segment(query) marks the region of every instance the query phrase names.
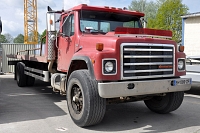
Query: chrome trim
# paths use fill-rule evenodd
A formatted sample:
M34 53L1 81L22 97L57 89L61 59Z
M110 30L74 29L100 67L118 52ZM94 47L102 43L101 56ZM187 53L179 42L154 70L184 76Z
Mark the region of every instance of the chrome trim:
M157 62L155 63L124 63L125 67L127 65L168 65L173 63L169 62Z
M146 43L121 43L120 48L120 57L121 61L120 65L121 71L121 80L132 79L137 79L152 78L166 77L170 77L175 75L175 69L176 71L175 64L175 48L173 44L156 44L150 43L152 44ZM157 46L170 47L173 49L159 49L159 50L168 51L173 51L173 55L168 55L172 57L173 62L171 63L173 63L173 67L172 74L164 75L158 75L142 76L135 76L125 77L123 76L124 68L123 70L124 62L124 57L123 52L124 54L123 47L126 46ZM138 55L140 56L135 55L134 57L142 58L146 58L149 56L145 55L146 56ZM129 50L130 50L130 49L134 51L134 50L138 48L133 49L135 48L124 48ZM158 49L155 49L156 52ZM157 54L155 57L158 56ZM164 57L159 56L162 58ZM152 51L150 50L149 50L150 52ZM154 57L153 54L152 57ZM149 49L144 49L147 50ZM163 56L165 56L164 54ZM149 58L151 58L150 56Z
M134 48L136 49L132 48L125 48L124 51L173 51L170 49L142 49ZM148 44L148 46L149 46L149 45Z
M102 59L102 74L105 75L116 75L117 73L117 60L114 58L106 58ZM114 73L109 74L105 74L103 70L104 70L104 66L103 61L106 60L114 60L116 63L115 68L116 66L116 72Z
M174 69L158 69L160 70L156 69L152 70L154 69L150 70L136 70L124 71L124 73L131 73L144 72L159 72L166 71L164 72L168 71L172 71Z
M123 57L126 58L160 58L158 57L167 58L172 58L173 56L160 55L152 56L154 55L150 56L130 56L126 55L126 56Z
M28 71L24 71L25 74L35 78L39 79L43 81L48 82L50 81L49 72L50 71L45 71L37 69L36 69L29 67L25 67L24 69ZM34 72L42 75L40 75L40 76L33 73L31 72Z
M146 79L149 78L147 79L156 78L165 77L169 77L169 75L154 75L150 76L132 76L128 77L129 80L130 79ZM123 78L122 80L128 79L127 78Z
M99 83L98 84L98 90L100 97L107 98L124 97L129 96L148 95L156 94L173 92L190 90L191 86L191 78L173 78L175 79L170 79L152 80L132 81L117 82ZM183 80L189 80L189 82L188 84L178 85L172 85L172 82L175 81L180 81ZM134 84L134 88L133 89L129 89L127 88L128 84Z
M139 34L115 34L115 36L120 37L135 37L140 38L138 37L145 38L147 37L152 38L160 38L167 39L171 39L173 38L169 36L165 36L153 35Z

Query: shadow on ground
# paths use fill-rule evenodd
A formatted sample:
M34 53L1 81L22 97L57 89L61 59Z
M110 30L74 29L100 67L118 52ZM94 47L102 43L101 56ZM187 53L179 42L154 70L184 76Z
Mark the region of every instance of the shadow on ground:
M68 121L68 128L70 132L97 132L95 131L105 132L152 132L150 133L165 132L183 130L188 128L192 128L200 125L200 117L199 113L200 107L200 97L192 97L186 94L184 101L180 108L172 113L163 115L154 113L148 110L142 101L138 102L131 103L127 103L115 105L108 105L106 113L104 118L102 122L98 125L85 128L81 128L77 127L74 123ZM54 103L59 102L65 101L65 97L53 92L49 86L50 84L42 83L44 82L37 81L34 87L25 87L23 88L17 87L16 82L11 77L7 78L4 76L0 76L0 124L23 121L32 120L44 119L48 117L60 116L64 116L68 113L63 107L61 108ZM199 95L200 91L196 91L195 95ZM69 117L71 116L67 115L67 120Z
M104 131L113 132L130 130L136 132L149 132L153 133L164 132L175 131L187 128L193 127L200 126L200 120L199 122L200 117L199 113L200 107L200 97L192 97L186 94L186 95L182 104L180 108L177 110L168 114L158 114L154 113L147 109L147 108L142 101L138 102L131 103L127 103L116 105L110 105L107 107L107 111L104 120L98 125L92 127L88 127L87 129L92 130ZM187 93L191 94L200 95L200 89L196 88L192 88L192 90L187 92Z
M12 76L8 75L1 75L0 78L0 124L7 123L23 121L31 120L44 119L48 117L50 117L66 115L66 112L60 108L54 103L59 102L63 100L65 100L65 96L60 96L60 95L53 92L49 85L51 85L49 83L45 83L37 80L34 86L32 87L18 87L15 80L14 80Z
M193 84L191 89L190 90L185 92L185 93L189 94L200 95L200 84L196 83L194 84Z

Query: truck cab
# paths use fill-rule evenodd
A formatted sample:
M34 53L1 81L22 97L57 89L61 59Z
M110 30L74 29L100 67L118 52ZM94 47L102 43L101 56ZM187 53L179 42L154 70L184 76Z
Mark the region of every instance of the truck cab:
M117 103L139 101L143 100L147 107L154 112L162 114L168 113L178 109L182 102L184 97L184 91L189 90L191 86L191 78L180 78L180 76L185 75L185 55L183 51L183 46L179 46L172 39L172 31L143 28L141 21L145 14L135 11L131 11L113 7L96 7L83 4L64 11L47 11L47 30L45 52L45 56L34 56L28 55L28 57L18 55L9 57L16 57L24 60L9 63L16 66L16 79L19 86L33 85L33 78L38 78L47 82L50 82L54 90L66 95L69 113L73 121L80 127L90 126L101 122L104 116L106 109L106 105L112 103ZM26 83L22 81L27 80Z

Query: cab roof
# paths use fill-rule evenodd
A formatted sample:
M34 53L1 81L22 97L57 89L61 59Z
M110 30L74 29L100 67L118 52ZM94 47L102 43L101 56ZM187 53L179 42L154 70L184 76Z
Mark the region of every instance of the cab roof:
M116 13L120 13L125 14L132 15L140 17L144 17L145 14L137 11L124 10L120 8L111 7L105 6L103 7L89 6L86 4L83 4L76 6L68 10L71 11L86 10L102 11Z

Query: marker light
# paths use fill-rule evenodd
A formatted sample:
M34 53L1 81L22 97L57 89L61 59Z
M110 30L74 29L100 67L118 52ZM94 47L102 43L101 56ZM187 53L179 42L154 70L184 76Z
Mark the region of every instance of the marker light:
M50 19L49 22L51 26L53 24L53 20Z
M116 9L116 7L109 7L112 9Z
M103 50L104 46L104 44L102 43L97 43L96 46L96 50L101 51Z
M184 46L179 45L181 46L179 46L179 51L182 52L184 52Z

